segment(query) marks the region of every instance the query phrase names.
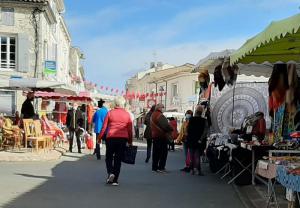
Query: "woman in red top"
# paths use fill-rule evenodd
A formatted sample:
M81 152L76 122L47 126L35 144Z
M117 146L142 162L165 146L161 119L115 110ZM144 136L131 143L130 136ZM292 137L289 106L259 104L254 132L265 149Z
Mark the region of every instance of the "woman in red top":
M103 124L103 126L98 138L98 142L100 143L103 136L106 132L106 165L108 176L107 180L107 184L111 184L115 186L119 185L118 182L121 166L121 160L125 150L126 144L132 145L132 139L133 135L132 130L132 120L129 113L124 109L125 103L125 99L119 96L115 98L114 103L114 109L108 112L108 113Z

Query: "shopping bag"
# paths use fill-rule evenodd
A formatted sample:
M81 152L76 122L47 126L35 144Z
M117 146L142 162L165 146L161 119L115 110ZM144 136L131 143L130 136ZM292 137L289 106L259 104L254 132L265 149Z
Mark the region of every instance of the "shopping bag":
M135 162L137 151L137 146L126 146L123 157L122 158L122 162L126 163L127 164L135 164Z
M94 149L94 145L93 138L92 136L86 133L84 136L85 138L87 148L90 150Z
M86 141L87 148L90 150L92 150L94 145L93 142L93 140L90 136Z

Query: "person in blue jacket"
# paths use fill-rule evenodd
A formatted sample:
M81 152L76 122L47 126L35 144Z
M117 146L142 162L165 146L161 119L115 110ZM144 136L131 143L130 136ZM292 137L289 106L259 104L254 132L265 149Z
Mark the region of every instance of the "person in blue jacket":
M98 102L98 108L96 112L94 114L93 118L94 128L94 132L96 133L96 137L97 139L102 129L103 124L108 112L107 108L102 105L106 102L104 100L100 99ZM96 147L94 151L94 155L96 155L97 159L97 160L101 160L100 147L100 145L97 141L96 143Z

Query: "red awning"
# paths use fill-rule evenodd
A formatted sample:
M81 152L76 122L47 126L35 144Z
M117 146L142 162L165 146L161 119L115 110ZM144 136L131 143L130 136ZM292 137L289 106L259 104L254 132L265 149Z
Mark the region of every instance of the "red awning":
M49 99L56 100L64 98L66 98L67 101L78 101L82 102L87 101L92 101L92 99L88 92L83 92L78 94L80 95L76 96L72 96L58 93L54 92L48 92L38 91L36 92L35 93L35 97L38 98Z

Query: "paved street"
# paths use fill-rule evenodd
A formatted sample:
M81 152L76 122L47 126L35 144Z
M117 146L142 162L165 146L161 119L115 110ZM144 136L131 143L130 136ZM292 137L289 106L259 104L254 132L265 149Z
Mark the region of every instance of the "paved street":
M210 207L225 207L236 208L243 207L233 188L217 178L206 170L206 176L202 177L182 173L178 170L182 167L182 151L171 152L169 156L167 169L171 171L169 174L159 174L151 172L151 164L144 164L144 147L140 147L136 166L123 165L121 174L119 187L113 187L105 185L106 174L104 160L97 161L90 155L80 155L75 153L64 156L59 161L53 162L0 163L1 170L0 173L0 207L7 208L31 208L70 207L74 208L103 207L109 208L118 207L140 207L144 208L153 207L199 207L203 208Z

